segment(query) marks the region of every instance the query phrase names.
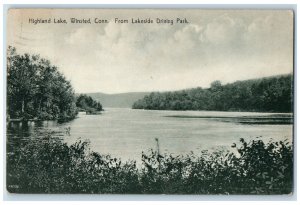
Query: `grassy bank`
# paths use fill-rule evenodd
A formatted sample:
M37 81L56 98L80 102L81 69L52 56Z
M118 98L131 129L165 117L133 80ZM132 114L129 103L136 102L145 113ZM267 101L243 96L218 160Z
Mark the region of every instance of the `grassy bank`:
M211 153L204 151L199 155L191 154L184 156L175 156L166 154L162 156L153 151L141 154L142 160L142 166L138 168L135 161L123 162L108 155L101 155L90 150L88 142L79 141L70 146L55 137L47 136L28 141L18 149L13 150L7 153L7 188L9 192L18 193L98 193L161 194L276 194L288 194L292 192L293 182L293 156L292 146L286 142L273 142L265 143L259 139L251 142L246 142L242 139L230 150Z

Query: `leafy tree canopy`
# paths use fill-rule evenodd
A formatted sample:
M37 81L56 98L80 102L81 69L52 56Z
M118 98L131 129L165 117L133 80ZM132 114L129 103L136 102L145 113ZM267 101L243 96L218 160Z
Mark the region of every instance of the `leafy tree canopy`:
M96 101L91 97L84 94L80 94L77 98L76 102L76 106L82 111L92 111L90 112L97 111L103 111L101 103Z
M132 105L133 109L171 110L207 110L230 111L248 111L271 112L293 112L293 75L289 74L290 75L284 75L258 79L242 81L238 81L233 83L222 85L220 81L215 81L211 83L211 87L206 89L201 88L197 88L173 92L152 93L137 101Z
M75 98L74 91L69 81L58 71L57 67L51 64L49 60L42 58L38 55L33 55L25 54L21 55L17 53L14 47L9 46L7 52L7 114L9 118L28 119L55 120L53 119L66 120L73 119L77 114L77 109L75 103Z

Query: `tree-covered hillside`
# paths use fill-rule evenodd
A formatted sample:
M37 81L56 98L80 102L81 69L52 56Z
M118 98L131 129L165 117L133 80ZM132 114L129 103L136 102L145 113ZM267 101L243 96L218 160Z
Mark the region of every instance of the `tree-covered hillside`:
M222 85L220 81L215 81L211 83L211 87L204 89L202 87L172 92L152 93L137 101L133 104L132 108L135 109L171 110L206 110L229 111L248 111L271 112L293 112L293 75L289 74L290 75L283 75L257 79L236 82Z
M17 53L15 48L9 47L7 51L7 117L10 118L27 120L28 119L55 120L53 119L64 120L73 119L77 113L77 109L75 103L75 95L72 86L58 70L56 66L51 65L50 61L42 58L38 55L33 55L25 54L21 55Z

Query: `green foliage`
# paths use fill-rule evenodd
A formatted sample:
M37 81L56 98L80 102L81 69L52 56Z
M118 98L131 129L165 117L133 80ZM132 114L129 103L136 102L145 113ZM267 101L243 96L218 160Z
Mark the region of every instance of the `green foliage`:
M76 105L80 111L87 111L91 112L98 111L102 111L103 109L101 103L96 101L91 97L83 94L82 94L78 96L76 101Z
M241 146L237 149L238 153L226 151L221 151L210 153L204 150L200 156L196 156L192 153L186 156L178 156L166 155L161 158L157 158L157 153L153 152L148 155L143 157L144 166L141 179L145 193L193 194L287 194L292 192L293 163L292 156L292 147L286 142L272 142L265 144L262 140L257 140L247 143L241 138Z
M53 138L49 137L37 138L29 142L18 152L8 153L7 162L7 168L8 172L7 177L8 191L20 193L126 193L135 193L139 191L138 184L137 171L135 163L128 163L122 164L119 159L113 158L108 155L104 156L94 152L89 151L88 147L89 143L85 141L79 141L70 146L62 142L57 138Z
M148 153L142 153L142 165L138 169L135 161L123 162L108 155L102 155L89 150L88 142L79 141L69 146L60 140L49 136L40 138L36 137L19 146L22 148L10 150L7 155L7 190L16 193L120 193L169 194L288 194L292 192L293 182L293 155L292 146L285 141L265 143L258 139L247 143L241 138L239 145L234 145L231 151L219 151L211 153L204 151L198 155L192 153L185 156L161 155L152 150Z
M7 114L10 118L31 119L51 120L55 119L66 120L72 119L76 116L77 112L74 92L72 86L58 70L55 66L51 65L49 61L37 55L32 55L27 54L21 55L17 54L15 48L9 47L7 52Z
M281 76L277 76L253 80L242 81L238 81L234 83L228 84L222 86L220 81L215 81L211 83L211 87L207 89L197 88L173 92L156 93L152 93L137 101L133 104L132 108L137 109L171 110L207 110L230 111L250 111L273 112L293 112L293 75L283 75Z

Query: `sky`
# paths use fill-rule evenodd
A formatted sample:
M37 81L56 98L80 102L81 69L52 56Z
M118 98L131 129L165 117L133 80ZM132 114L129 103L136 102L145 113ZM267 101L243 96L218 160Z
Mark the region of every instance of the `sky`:
M224 84L236 81L289 73L293 73L293 13L288 10L225 10L175 9L171 10L163 9L159 10L141 9L124 10L120 9L111 10L107 9L25 9L21 10L9 9L6 33L7 45L16 47L18 53L38 54L42 57L50 60L71 83L77 93L89 93L93 92L116 93L146 91L162 91L177 90L196 87L209 87L211 82L219 80ZM50 19L66 19L68 24L35 24L29 23L29 19ZM70 24L70 18L85 19L91 18L91 24ZM131 19L152 19L154 24L131 24ZM156 23L156 18L174 20L173 25L166 23ZM108 20L110 22L98 24L93 23L95 18ZM115 23L115 18L122 19L128 19L129 23ZM188 23L176 23L176 18L187 19Z

